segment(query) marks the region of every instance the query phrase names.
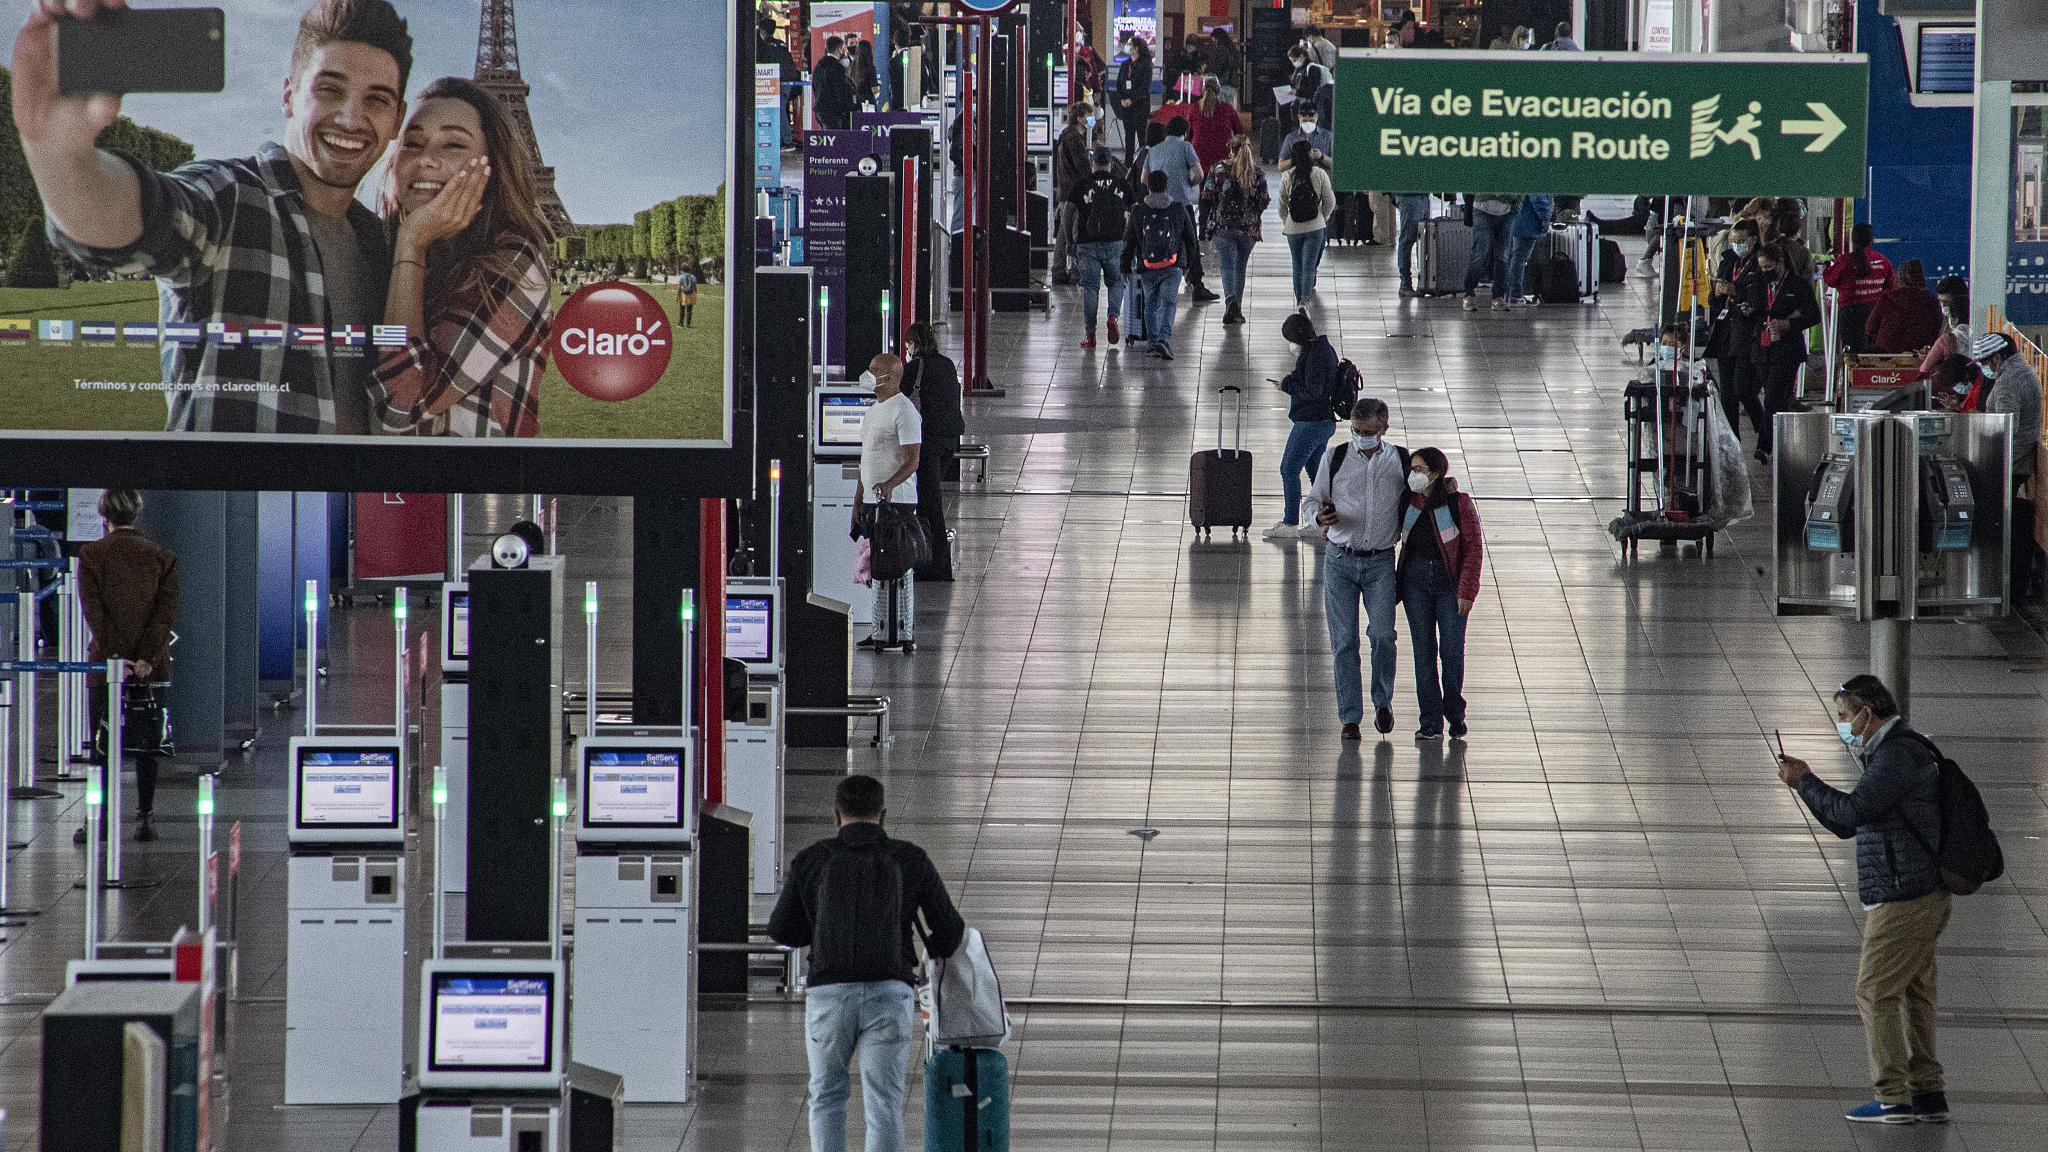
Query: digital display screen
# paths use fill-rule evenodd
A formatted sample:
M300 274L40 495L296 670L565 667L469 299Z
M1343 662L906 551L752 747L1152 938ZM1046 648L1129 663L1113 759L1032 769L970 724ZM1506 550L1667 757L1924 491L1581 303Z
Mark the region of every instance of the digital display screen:
M470 593L466 590L450 590L449 595L447 635L444 640L448 659L467 661L470 655L469 623L470 619Z
M586 755L583 823L588 827L672 827L682 823L683 760L680 751L592 749Z
M546 1071L553 1066L552 1006L555 981L546 973L523 977L486 974L435 973L432 994L430 1064L435 1071Z
M1052 88L1052 99L1057 104L1066 104L1070 98L1070 76L1068 70L1064 68L1055 68L1053 73Z
M818 398L819 408L819 447L857 449L861 447L865 412L876 402L872 394L821 394Z
M1028 112L1026 116L1026 142L1028 148L1049 149L1053 142L1052 119L1050 113Z
M1968 94L1975 90L1975 27L1966 25L1924 25L1919 28L1919 45L1917 75L1917 91L1926 94L1955 93Z
M299 749L298 824L303 827L340 828L391 828L397 824L398 771L396 754L388 749L351 750L324 748Z
M769 597L739 596L727 596L725 615L726 635L725 656L750 663L767 663L773 658L773 599Z

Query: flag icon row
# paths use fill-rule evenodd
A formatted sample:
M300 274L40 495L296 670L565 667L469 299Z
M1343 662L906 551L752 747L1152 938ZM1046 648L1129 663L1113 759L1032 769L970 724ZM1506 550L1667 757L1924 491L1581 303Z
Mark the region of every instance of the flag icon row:
M267 347L363 349L367 347L398 348L407 346L409 333L405 325L352 325L332 327L278 324L238 325L225 323L76 321L0 318L0 345L25 343L35 340L45 343L135 343Z

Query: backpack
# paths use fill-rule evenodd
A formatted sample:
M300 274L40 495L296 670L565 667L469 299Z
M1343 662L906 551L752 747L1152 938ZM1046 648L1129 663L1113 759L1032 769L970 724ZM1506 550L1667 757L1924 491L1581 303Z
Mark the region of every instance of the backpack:
M1085 195L1083 234L1097 241L1120 240L1124 234L1127 222L1123 203L1115 180L1104 182L1096 182Z
M1976 786L1953 760L1947 757L1933 742L1915 731L1907 734L1930 752L1938 761L1937 801L1939 814L1938 843L1932 847L1901 813L1901 822L1911 836L1934 859L1943 889L1957 895L1968 895L2003 875L2005 869L2002 851L1989 820L1988 810Z
M1288 197L1289 219L1297 224L1321 219L1320 197L1315 186L1313 169L1307 173L1290 170L1289 176L1291 181Z
M931 544L923 523L912 506L891 504L870 506L868 513L870 519L866 531L871 544L871 576L873 580L885 582L901 579L905 574L931 561Z
M854 973L895 973L909 970L911 958L901 954L900 924L903 913L903 872L885 842L871 847L851 847L833 841L818 881L811 962L814 967Z
M1162 270L1178 265L1181 247L1181 211L1178 204L1160 208L1145 206L1142 211L1139 252L1143 267L1149 270Z
M1333 418L1341 423L1351 420L1353 407L1362 388L1362 373L1352 361L1346 358L1340 360L1330 396Z

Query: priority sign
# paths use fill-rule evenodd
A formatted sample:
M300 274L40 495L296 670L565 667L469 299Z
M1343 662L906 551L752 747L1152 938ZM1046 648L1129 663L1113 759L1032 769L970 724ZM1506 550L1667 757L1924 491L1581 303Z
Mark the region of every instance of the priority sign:
M1864 192L1869 67L1863 55L1430 52L1346 49L1339 61L1335 111L1334 178L1339 189L1393 191L1746 196L1859 196Z

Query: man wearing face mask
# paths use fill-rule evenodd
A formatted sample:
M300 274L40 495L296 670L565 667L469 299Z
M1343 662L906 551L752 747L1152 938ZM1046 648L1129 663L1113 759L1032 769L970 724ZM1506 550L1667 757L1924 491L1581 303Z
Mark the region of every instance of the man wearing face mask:
M1805 761L1780 754L1777 773L1825 828L1840 838L1856 840L1858 892L1866 914L1855 995L1864 1026L1875 1098L1846 1113L1846 1120L1895 1124L1948 1121L1943 1067L1935 1056L1936 946L1950 915L1950 899L1931 848L1941 835L1937 755L1932 744L1907 725L1890 690L1874 675L1858 675L1841 686L1834 696L1837 733L1862 765L1862 777L1848 793L1814 777Z
M1279 169L1284 172L1291 168L1291 154L1294 142L1305 141L1310 145L1312 159L1327 170L1330 164L1333 136L1329 129L1321 125L1312 104L1297 104L1298 127L1281 140Z
M861 501L856 506L856 518L867 515L867 505L899 504L914 515L919 497L917 474L923 436L923 421L917 406L901 389L903 366L898 356L883 354L875 356L859 382L874 391L878 401L863 416L860 466L862 490ZM880 650L888 633L889 596L885 582L875 581L872 619L876 632L858 643L859 647ZM911 622L914 618L913 577L907 573L902 577L898 610L901 626L894 636L906 644L911 638Z
M1052 256L1051 279L1054 284L1071 285L1076 282L1073 261L1079 212L1076 196L1078 189L1090 179L1089 142L1095 119L1089 104L1077 103L1069 108L1067 124L1056 142L1052 164L1056 223L1054 251Z
M1366 608L1375 727L1383 736L1393 730L1392 695L1395 675L1397 586L1394 550L1411 493L1407 481L1411 457L1405 448L1383 441L1389 422L1388 406L1378 398L1360 397L1351 410L1351 439L1326 453L1309 495L1329 544L1324 553L1323 582L1326 617L1332 647L1339 715L1344 740L1360 740L1363 709L1358 626L1361 599Z
M2015 342L2004 333L1990 332L1977 337L1970 347L1970 354L1992 382L1984 397L1984 412L2012 414L2011 446L2014 493L2011 501L2010 576L2013 597L2033 599L2038 593L2036 560L2039 550L2034 537L2035 499L2019 497L2022 490L2032 493L2043 412L2042 384L2034 370L2019 353Z

